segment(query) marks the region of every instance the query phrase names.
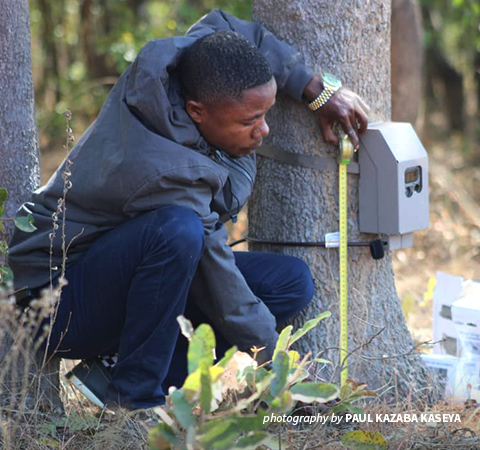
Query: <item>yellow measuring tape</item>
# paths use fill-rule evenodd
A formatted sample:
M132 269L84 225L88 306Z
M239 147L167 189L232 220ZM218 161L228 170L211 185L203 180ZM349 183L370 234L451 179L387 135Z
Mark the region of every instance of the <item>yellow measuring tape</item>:
M348 351L348 282L347 259L347 244L348 240L347 229L347 167L353 157L354 147L346 134L339 142L340 151L338 159L339 169L339 234L340 238L339 249L340 299L340 363L343 368L341 372L341 386L344 386L348 377L347 359Z

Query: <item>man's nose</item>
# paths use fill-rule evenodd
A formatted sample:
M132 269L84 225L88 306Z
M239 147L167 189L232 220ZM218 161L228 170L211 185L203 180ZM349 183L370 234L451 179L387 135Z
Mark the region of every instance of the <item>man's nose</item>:
M268 136L270 129L269 131L269 127L267 124L265 120L264 119L257 129L255 130L256 134L255 138L263 138L267 136Z

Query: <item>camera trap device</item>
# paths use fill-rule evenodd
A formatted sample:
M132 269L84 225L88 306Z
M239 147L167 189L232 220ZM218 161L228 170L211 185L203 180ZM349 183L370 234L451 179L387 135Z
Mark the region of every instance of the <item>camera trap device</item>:
M359 228L360 232L382 235L382 240L387 243L389 251L412 246L413 242L413 232L428 227L429 221L428 176L428 155L410 123L386 122L369 125L368 129L360 136L360 146L358 152L359 174Z
M376 260L383 256L385 239L390 250L411 246L413 242L413 231L428 227L428 159L427 154L411 125L407 123L391 123L371 124L367 131L361 135L358 155L359 173L359 230L363 232L383 235L384 239L371 242L371 253ZM353 146L348 137L344 136L339 142L339 277L340 353L340 379L342 388L348 380L348 265L347 249L348 245L347 232L347 168L354 155Z

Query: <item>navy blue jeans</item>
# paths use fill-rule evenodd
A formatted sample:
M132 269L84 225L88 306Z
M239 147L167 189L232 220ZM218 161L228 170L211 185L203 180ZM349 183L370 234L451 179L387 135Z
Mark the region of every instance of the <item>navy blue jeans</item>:
M107 397L109 402L133 409L147 408L163 404L168 386L182 384L186 375L186 357L187 341L180 335L176 317L182 313L196 325L209 320L196 307L189 288L203 250L204 240L203 226L197 215L188 209L176 206L166 206L154 211L146 213L123 224L99 237L82 257L66 269L67 285L63 289L57 317L52 329L52 335L49 348L63 358L80 359L118 352L118 361L114 369ZM313 283L309 269L303 261L293 257L269 253L235 252L236 263L253 292L267 305L279 324L287 320L306 306L313 296ZM215 330L217 341L217 356L236 343L227 341Z

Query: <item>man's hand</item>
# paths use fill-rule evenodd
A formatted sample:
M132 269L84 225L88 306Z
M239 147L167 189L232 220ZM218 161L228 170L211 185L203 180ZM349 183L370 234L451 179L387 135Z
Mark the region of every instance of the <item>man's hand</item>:
M344 131L349 137L356 150L359 145L358 133L361 133L367 129L369 108L367 104L354 92L346 88L342 87L327 101L327 103L314 112L317 116L320 128L324 139L327 143L338 145L338 139L335 135L332 128L335 123L339 123ZM321 92L323 88L323 84L320 78L314 76L305 89L304 94L309 101L313 101Z

